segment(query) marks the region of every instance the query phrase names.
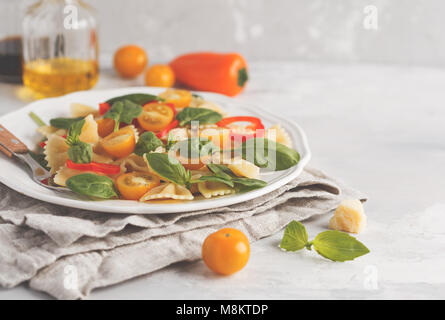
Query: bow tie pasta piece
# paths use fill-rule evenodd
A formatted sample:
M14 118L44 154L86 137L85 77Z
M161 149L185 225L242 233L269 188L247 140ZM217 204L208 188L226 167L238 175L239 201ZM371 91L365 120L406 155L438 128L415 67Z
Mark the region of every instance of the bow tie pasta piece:
M143 202L151 200L173 199L178 200L193 200L194 198L191 192L186 188L182 186L171 183L164 183L152 189L147 193L141 197L140 201Z
M124 158L118 160L113 163L121 167L121 172L124 173L133 171L150 173L149 168L146 162L143 157L141 157L135 154L132 154Z
M69 147L66 143L65 138L57 135L51 135L48 140L44 149L45 159L47 161L50 168L50 173L55 174L59 169L65 165L67 158L68 160L68 155L67 150L68 152Z
M268 129L266 131L265 137L270 140L280 143L290 148L292 148L292 141L289 135L286 131L281 125L277 124L274 125Z
M230 168L234 174L240 177L245 177L253 179L257 179L259 177L260 173L260 168L258 167L254 164L243 159L239 158L234 158L230 164L228 166L229 170Z
M47 126L42 126L37 128L37 132L41 133L43 135L47 138L54 134L59 136L63 136L67 134L67 130L63 129L59 129L52 126L51 126L45 125Z
M92 159L93 163L94 162L106 164L110 164L114 161L111 157L107 155L99 154L93 152Z
M235 193L235 189L228 186L224 184L219 182L208 181L198 182L198 189L201 194L206 198L210 198L212 197L226 195L230 194Z
M87 105L82 104L78 103L72 103L70 106L71 116L75 118L83 117L87 117L89 115L93 115L91 116L95 117L99 115L99 110Z
M82 171L69 168L65 166L62 166L56 173L53 180L58 185L66 187L66 181L70 178L74 176L86 173L90 173L97 174L97 173L90 171Z
M98 142L100 138L98 132L98 126L92 115L91 114L86 117L85 118L85 122L82 128L82 129L81 133L79 137L80 141L94 145Z

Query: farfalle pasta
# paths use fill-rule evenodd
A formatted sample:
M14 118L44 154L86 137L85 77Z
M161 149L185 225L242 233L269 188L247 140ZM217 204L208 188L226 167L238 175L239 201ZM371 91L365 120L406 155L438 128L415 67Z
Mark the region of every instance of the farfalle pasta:
M249 116L229 116L221 107L196 95L184 90L176 93L172 88L159 96L142 93L131 94L112 98L104 102L99 100L99 109L73 101L70 107L72 117L51 119L49 125L44 125L40 118L38 131L45 140L39 144L46 161L43 165L48 166L53 177L48 182L67 187L76 193L96 199L108 199L137 200L148 204L154 200L185 200L206 199L250 191L268 185L261 179L261 167L270 170L286 170L299 162L299 153L291 148L292 143L286 131L278 124L266 129L260 118Z

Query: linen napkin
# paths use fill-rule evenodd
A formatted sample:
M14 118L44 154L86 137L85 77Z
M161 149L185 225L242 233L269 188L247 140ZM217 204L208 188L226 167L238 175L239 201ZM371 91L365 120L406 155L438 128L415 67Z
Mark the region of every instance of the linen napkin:
M100 213L53 205L24 196L0 184L0 286L13 287L28 280L31 288L45 292L59 299L79 299L87 297L93 289L111 285L158 270L175 262L200 260L201 246L206 236L223 227L237 228L246 234L250 242L272 235L280 230L293 220L301 220L331 211L344 199L366 199L361 193L328 176L324 172L307 167L300 176L286 185L259 198L226 207L192 212L156 215L123 215Z

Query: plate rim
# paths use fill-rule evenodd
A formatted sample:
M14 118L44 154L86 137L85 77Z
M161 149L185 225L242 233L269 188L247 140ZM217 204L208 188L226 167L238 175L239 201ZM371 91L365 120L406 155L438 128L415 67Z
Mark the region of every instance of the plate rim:
M255 110L250 104L243 102L241 107L254 115L256 110L260 109L262 114L266 114L273 119L279 120L281 124L287 124L292 127L300 138L302 143L302 150L297 150L302 156L299 162L292 172L276 181L260 189L257 189L249 192L210 199L200 202L181 203L180 205L173 205L173 211L171 204L152 204L149 206L132 206L133 201L127 205L123 205L115 206L104 204L107 200L99 201L89 201L78 199L71 199L59 196L55 194L40 194L36 191L32 189L27 189L23 190L23 185L19 181L15 182L0 174L0 182L12 189L26 196L49 203L66 207L75 208L96 212L102 212L120 214L160 214L175 213L197 211L228 206L254 199L274 191L288 183L301 174L304 168L311 159L311 153L307 137L303 129L294 120L286 119L271 113L260 106L255 106ZM53 101L69 99L72 96L78 96L84 93L94 93L106 95L108 92L125 91L129 93L132 91L147 92L151 90L157 91L166 88L152 87L128 87L124 88L116 88L85 91L79 91L58 97L48 98L34 101L19 109L6 114L0 117L0 123L6 119L24 114L30 111L34 111L34 105L43 103L41 101ZM191 92L206 96L213 96L227 104L241 104L232 99L223 95L211 92L193 91ZM193 207L180 210L174 209L184 205ZM5 160L0 157L0 163ZM124 200L110 200L113 201L126 201Z

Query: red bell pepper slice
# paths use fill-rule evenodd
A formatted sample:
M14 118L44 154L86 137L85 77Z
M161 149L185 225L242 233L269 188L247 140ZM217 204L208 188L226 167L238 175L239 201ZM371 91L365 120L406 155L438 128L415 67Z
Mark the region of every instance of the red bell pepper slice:
M223 119L216 124L220 127L226 127L230 124L237 122L248 122L252 124L247 127L255 132L252 134L242 133L230 132L230 136L232 140L240 140L244 142L248 139L259 137L264 137L264 126L259 118L255 117L247 116L237 116L233 117L228 117Z
M119 174L121 169L119 165L106 164L94 162L83 164L76 163L72 161L68 158L66 162L67 167L75 170L84 171L91 171L99 173L107 174L111 175L115 174Z
M165 136L168 135L169 131L175 128L179 125L179 121L178 120L174 120L162 130L155 135L160 139Z
M100 103L99 106L99 111L100 115L103 115L108 112L111 107L107 102L103 102L105 103Z

